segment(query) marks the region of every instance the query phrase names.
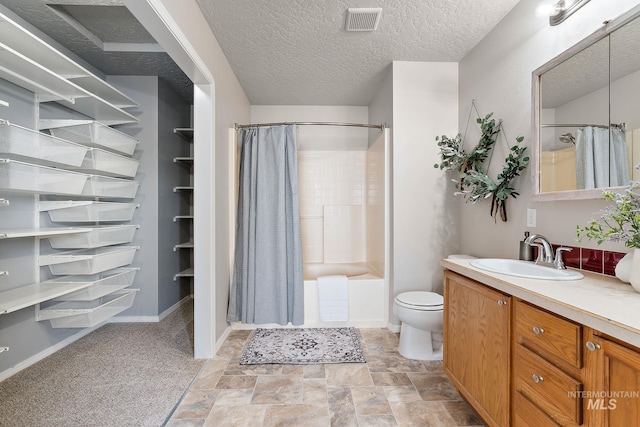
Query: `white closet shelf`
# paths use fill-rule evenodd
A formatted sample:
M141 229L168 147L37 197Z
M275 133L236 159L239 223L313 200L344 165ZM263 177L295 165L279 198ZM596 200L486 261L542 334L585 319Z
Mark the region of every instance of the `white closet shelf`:
M88 179L80 195L84 196L110 198L118 198L131 199L135 198L140 183L135 181L128 180L97 175L87 175Z
M176 222L180 220L193 220L195 216L191 215L177 215L179 216L174 216L173 221L174 222Z
M5 15L0 14L0 41L14 50L35 61L51 71L71 81L80 87L103 99L117 108L138 106L133 100L60 52Z
M193 163L194 159L193 157L175 157L173 160L174 163L182 162L189 163Z
M174 246L173 250L176 251L179 249L193 249L194 247L194 242L190 241L191 242L186 242L178 244Z
M17 156L19 160L23 159L40 164L47 165L51 163L64 165L72 167L79 167L82 165L89 148L82 145L36 131L20 126L12 124L5 120L0 119L0 155L11 157Z
M47 211L52 222L92 222L119 222L130 221L133 217L135 210L140 204L130 203L107 202L85 201L39 201L39 212Z
M83 228L86 232L82 234L46 236L52 248L57 249L89 249L115 245L130 243L133 239L135 232L139 227L139 225L130 225L114 225L89 227Z
M174 192L187 191L193 191L195 187L191 186L175 186L173 189Z
M178 278L189 277L194 277L194 269L192 268L188 268L174 275L174 280L175 282Z
M44 282L24 286L0 292L0 314L10 313L36 304L56 298L65 294L77 291L87 287L92 283L78 282L66 282L53 284Z
M85 174L58 169L4 158L0 158L0 189L31 193L42 194L71 195L81 195L90 176Z
M132 285L136 274L139 268L121 268L98 274L89 276L65 276L47 281L42 283L55 285L61 283L86 283L90 285L85 288L54 298L53 301L91 301L114 292L128 287Z
M124 289L112 293L95 300L86 302L82 301L73 301L58 303L44 309L38 309L36 313L36 319L40 321L45 320L50 320L52 328L85 328L95 326L125 310L131 307L138 289Z
M112 176L132 178L136 175L140 162L136 160L98 148L90 148L79 167L69 167L69 169L85 173L95 173Z
M57 102L73 110L93 118L102 123L109 126L121 124L138 122L137 118L131 114L114 106L101 98L94 96L79 98L74 99L74 103L64 100L57 101Z
M91 96L88 92L70 81L44 67L34 60L27 57L2 43L0 43L0 77L17 85L38 94L42 102L53 101L66 101L74 104L76 98Z
M116 268L128 265L132 262L136 251L140 248L136 246L118 246L114 247L109 247L62 252L48 255L40 255L39 260L39 266L48 266L52 275L92 275Z
M42 120L40 123L40 129L48 129L51 134L67 140L88 146L105 149L111 151L130 156L134 153L138 140L124 133L96 121L77 121L69 123L62 121L54 121Z
M24 238L29 237L45 237L67 235L82 233L87 233L93 230L93 228L84 228L62 227L53 227L51 228L40 228L22 229L0 230L0 239Z
M174 128L173 132L181 136L189 141L192 141L194 132L193 128Z

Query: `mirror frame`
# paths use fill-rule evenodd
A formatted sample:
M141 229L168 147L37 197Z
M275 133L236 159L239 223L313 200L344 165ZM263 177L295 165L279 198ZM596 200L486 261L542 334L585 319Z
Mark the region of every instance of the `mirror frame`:
M536 201L581 200L602 198L603 188L560 191L544 192L540 191L541 174L540 170L541 138L540 132L541 94L541 78L542 74L563 62L586 48L610 35L611 33L635 19L640 17L640 4L611 21L605 21L604 26L555 57L532 72L532 135L533 141L532 168L532 182L533 188L532 199ZM611 189L621 189L626 187L607 187Z

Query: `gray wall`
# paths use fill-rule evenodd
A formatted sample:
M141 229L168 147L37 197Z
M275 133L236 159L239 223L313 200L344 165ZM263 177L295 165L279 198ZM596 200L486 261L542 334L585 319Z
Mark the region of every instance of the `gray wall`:
M173 157L189 155L189 144L173 132L174 127L188 127L190 120L190 105L185 102L163 81L154 76L109 76L108 81L139 104L138 108L127 110L139 119L138 123L117 126L117 129L139 139L134 157L141 162L136 179L141 182L135 202L140 203L131 223L141 225L132 244L141 246L132 265L141 269L136 276L135 285L140 291L131 309L123 312L121 316L156 316L172 306L189 293L189 282L173 281L174 274L180 271L180 251L173 252L173 246L185 237L180 236L183 223L173 221L174 216L183 213L184 195L172 192L175 185L189 185L188 173L183 166L173 163Z

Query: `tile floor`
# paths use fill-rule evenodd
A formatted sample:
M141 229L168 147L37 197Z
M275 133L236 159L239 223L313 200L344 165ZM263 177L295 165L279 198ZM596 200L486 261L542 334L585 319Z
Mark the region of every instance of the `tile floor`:
M196 426L245 426L249 427L268 426L368 427L379 426L477 426L484 425L473 410L461 397L443 372L441 362L423 362L406 359L397 352L398 336L386 329L360 329L367 360L366 364L280 365L238 365L242 351L250 335L250 331L233 331L215 358L207 362L176 409L168 423L167 427Z

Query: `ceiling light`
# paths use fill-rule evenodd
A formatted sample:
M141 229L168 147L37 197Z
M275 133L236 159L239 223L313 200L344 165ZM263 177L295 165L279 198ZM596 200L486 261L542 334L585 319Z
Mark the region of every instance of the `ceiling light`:
M539 16L549 16L549 22L552 27L559 24L565 20L590 0L543 0L536 9L536 14Z
M346 16L345 29L347 31L375 31L377 28L382 10L382 8L348 8Z

